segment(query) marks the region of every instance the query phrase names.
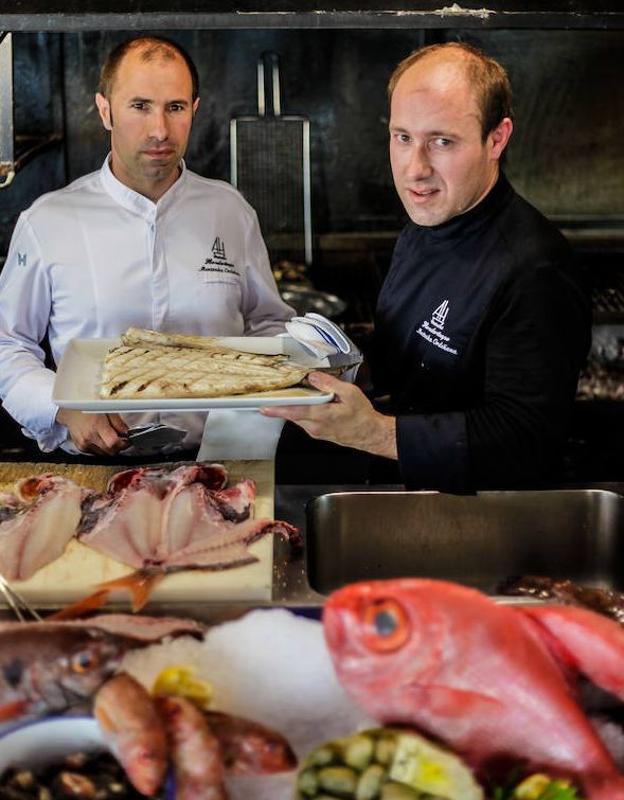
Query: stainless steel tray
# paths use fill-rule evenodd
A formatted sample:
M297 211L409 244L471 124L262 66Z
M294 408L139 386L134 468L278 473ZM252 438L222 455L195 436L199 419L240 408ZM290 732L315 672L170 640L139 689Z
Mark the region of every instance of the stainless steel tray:
M308 503L306 529L307 577L311 590L324 596L351 581L417 576L453 580L496 595L498 585L511 576L534 574L563 578L591 585L620 589L624 587L624 497L614 492L596 489L572 490L483 492L473 496L459 496L434 493L382 492L353 492L322 495Z

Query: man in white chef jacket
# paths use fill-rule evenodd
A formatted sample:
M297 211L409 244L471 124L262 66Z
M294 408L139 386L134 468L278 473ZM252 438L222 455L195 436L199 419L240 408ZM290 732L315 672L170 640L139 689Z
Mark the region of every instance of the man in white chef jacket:
M187 170L183 158L199 102L197 69L181 47L163 38L147 36L125 42L113 50L103 68L96 103L104 128L110 132L111 150L101 169L78 179L65 188L43 196L19 216L0 283L0 397L6 409L45 453L60 447L70 453L85 452L108 455L132 451L125 436L128 428L158 420L189 431L181 445L185 450L200 444L206 414L94 414L56 407L51 398L55 373L45 367L41 342L47 332L55 364L72 338L113 338L130 326L200 335L271 335L281 332L293 312L279 297L255 212L230 184L201 177Z

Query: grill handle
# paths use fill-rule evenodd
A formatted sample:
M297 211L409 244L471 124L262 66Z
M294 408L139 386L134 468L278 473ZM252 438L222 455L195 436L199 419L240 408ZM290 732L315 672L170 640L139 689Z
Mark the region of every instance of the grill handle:
M258 116L262 117L266 117L266 88L267 72L270 83L270 92L272 103L272 109L273 115L277 117L281 116L281 96L280 79L279 58L277 54L273 52L265 51L260 56L257 63L257 88Z

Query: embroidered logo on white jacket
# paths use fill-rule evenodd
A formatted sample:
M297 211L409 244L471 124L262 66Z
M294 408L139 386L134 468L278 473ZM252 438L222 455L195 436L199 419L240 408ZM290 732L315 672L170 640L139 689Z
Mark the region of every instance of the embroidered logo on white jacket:
M217 236L214 240L211 250L213 256L208 256L201 267L198 268L200 272L207 272L238 275L238 271L233 263L227 260L225 247L225 243L221 237Z
M225 246L221 238L217 236L214 241L212 248L212 252L215 258L225 260L226 256L225 250Z
M457 349L452 347L450 343L450 337L444 334L445 323L449 312L449 304L448 300L444 300L440 305L435 308L431 315L430 319L423 321L417 331L419 335L434 346L453 355L458 355Z

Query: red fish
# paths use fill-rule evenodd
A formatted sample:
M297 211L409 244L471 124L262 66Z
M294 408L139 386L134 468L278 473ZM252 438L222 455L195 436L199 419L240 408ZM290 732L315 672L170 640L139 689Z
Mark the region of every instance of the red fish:
M163 782L167 766L167 744L164 726L149 694L144 687L128 674L120 673L103 685L97 693L94 705L94 713L110 750L124 768L133 786L140 792L150 797L155 795Z
M572 681L580 672L602 687L624 699L624 629L616 623L584 609L552 606L524 608L501 605L473 589L446 582L413 578L354 584L334 593L325 605L323 617L326 639L339 680L357 703L383 723L408 723L445 742L477 769L486 773L489 765L511 760L570 779L582 786L589 800L624 800L624 780L577 700Z

